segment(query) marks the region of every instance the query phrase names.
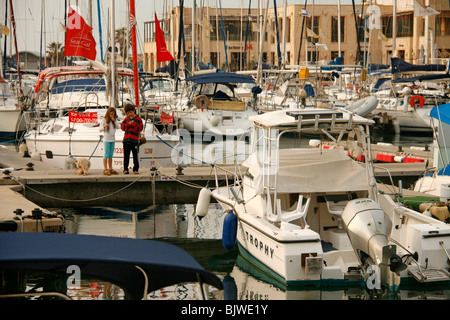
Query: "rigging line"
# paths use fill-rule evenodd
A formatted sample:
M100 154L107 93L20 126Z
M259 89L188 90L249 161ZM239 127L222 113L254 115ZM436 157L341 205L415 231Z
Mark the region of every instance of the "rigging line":
M185 181L178 179L175 175L169 174L160 169L167 169L160 164L149 151L148 149L144 147L144 148L147 152L159 166L160 167L159 170L164 174L170 178L173 179L178 182L187 186L195 188L201 188L203 187L194 183Z

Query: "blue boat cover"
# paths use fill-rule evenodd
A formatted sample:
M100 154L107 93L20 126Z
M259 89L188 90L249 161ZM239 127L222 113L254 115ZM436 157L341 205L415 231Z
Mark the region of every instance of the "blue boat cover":
M66 274L68 266L75 265L80 266L82 278L104 280L120 286L131 300L141 300L144 294L145 284L143 273L135 266L142 268L146 273L149 280L148 287L149 292L175 284L186 282L198 282L197 276L205 283L209 284L219 289L224 289L221 280L214 274L206 270L189 254L184 250L174 245L158 241L137 239L84 235L53 233L0 233L0 270L8 270L38 272L48 272Z
M392 83L404 83L420 81L428 81L437 80L450 79L450 74L428 74L430 75L426 75L409 78L399 78L395 80L392 81Z
M444 71L446 70L446 66L441 64L419 65L415 65L408 63L405 61L401 59L397 58L391 58L392 72L393 73L403 72L436 71Z
M193 82L197 84L212 83L255 83L254 79L250 76L237 74L233 73L223 72L218 72L214 73L210 73L198 75L191 77L185 79L185 81L189 81Z
M55 84L52 88L51 91L52 94L57 94L69 92L89 92L106 91L106 85L104 79L75 79L71 80L65 81Z
M449 125L450 125L450 103L448 103L446 104L440 105L432 108L432 110L430 112L430 116Z

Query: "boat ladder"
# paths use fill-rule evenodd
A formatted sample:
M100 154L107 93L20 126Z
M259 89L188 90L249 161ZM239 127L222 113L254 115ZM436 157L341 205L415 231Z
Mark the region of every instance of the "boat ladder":
M422 270L418 269L416 270L409 270L409 273L412 275L414 279L421 283L435 282L440 281L449 281L450 279L450 273L447 271L443 269L430 269Z
M444 269L427 269L423 270L422 271L420 267L416 270L409 270L409 273L419 282L423 283L427 282L446 281L450 281L450 273ZM444 246L444 244L441 240L440 245L444 251L448 259L448 262L450 262L450 255Z

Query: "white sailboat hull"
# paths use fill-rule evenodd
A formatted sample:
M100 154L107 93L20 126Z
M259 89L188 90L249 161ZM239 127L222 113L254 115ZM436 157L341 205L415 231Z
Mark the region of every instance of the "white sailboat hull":
M17 133L22 132L26 130L26 123L23 112L19 109L6 109L0 108L0 118L2 119L0 122L0 136L7 137L15 137Z
M240 135L249 132L252 124L248 117L258 114L253 110L249 110L245 112L240 112L222 111L219 113L209 110L205 110L203 111L197 111L185 114L181 117L184 128L191 132L198 133L198 132L224 136L233 135Z

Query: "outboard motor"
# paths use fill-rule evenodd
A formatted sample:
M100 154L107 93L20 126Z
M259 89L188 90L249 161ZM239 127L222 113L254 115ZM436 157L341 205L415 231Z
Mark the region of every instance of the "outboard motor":
M396 246L387 243L390 235L392 227L392 222L376 202L370 199L364 198L349 201L342 214L342 220L346 231L361 265L365 270L374 265L378 266L381 272L381 284L386 286L393 292L397 291L400 283L400 279L399 272L407 267L396 253Z

